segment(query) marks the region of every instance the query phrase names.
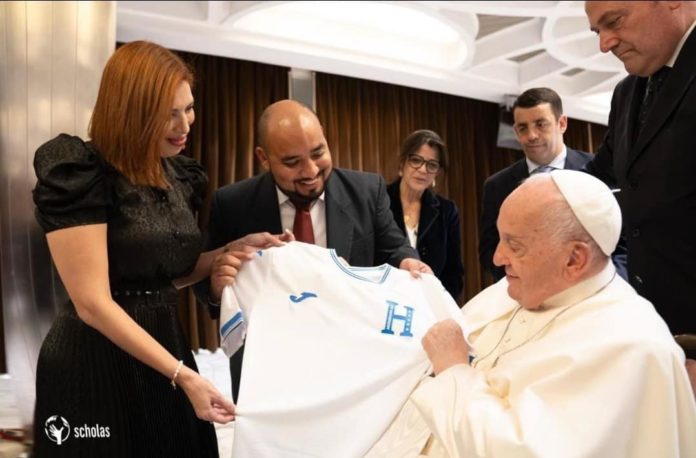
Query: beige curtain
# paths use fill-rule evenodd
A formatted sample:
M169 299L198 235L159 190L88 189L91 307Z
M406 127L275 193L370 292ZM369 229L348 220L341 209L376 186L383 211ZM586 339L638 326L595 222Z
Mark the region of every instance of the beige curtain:
M568 125L564 138L566 144L575 149L592 153L596 153L599 146L600 145L607 130L606 126L588 122L570 119Z

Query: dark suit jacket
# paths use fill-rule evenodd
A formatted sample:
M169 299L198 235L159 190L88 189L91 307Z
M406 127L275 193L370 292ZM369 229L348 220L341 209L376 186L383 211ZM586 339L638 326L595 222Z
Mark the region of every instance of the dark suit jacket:
M408 244L407 239L394 223L384 182L380 175L335 168L327 182L325 192L327 245L354 266L371 266L388 263L397 267L404 258L411 257L418 258L417 254ZM213 249L251 233L266 231L277 234L282 232L279 208L275 185L270 173L266 173L220 188L214 195L208 229L207 250Z
M483 205L480 223L479 256L479 261L497 281L505 276L504 269L493 264L493 256L499 241L499 236L496 223L501 205L507 196L525 179L529 177L528 167L525 159L522 159L489 177L484 183L483 194ZM567 148L567 154L564 169L579 170L594 157L588 153Z
M463 279L464 269L461 258L461 238L459 213L455 203L426 189L421 199L421 210L418 228L416 248L422 261L429 265L435 274L453 298L457 300L463 288ZM406 234L399 188L400 179L386 187L391 201L391 210L397 224L404 234Z
M630 282L639 293L651 301L675 334L686 332L696 332L696 321L693 317L696 310L696 179L693 174L696 169L696 29L688 37L670 73L656 97L642 132L638 134L634 130L647 79L635 76L628 76L618 84L614 91L611 107L608 132L594 160L587 165L587 171L606 181L615 180L621 191L617 195L623 214L623 228L628 244L628 268Z
M387 263L398 267L401 261L406 257L418 258L416 251L411 248L407 239L396 225L389 207L389 200L383 178L375 174L339 169L334 169L326 184L325 195L327 245L354 266L372 266ZM282 232L280 213L275 185L271 173L265 173L221 188L215 193L212 204L206 246L206 250L211 250L251 233L266 231L277 235ZM243 347L230 360L231 375L233 384L233 398L237 399L243 356ZM207 279L196 286L196 294L200 301L207 302L209 283ZM219 307L209 307L212 318L219 318Z

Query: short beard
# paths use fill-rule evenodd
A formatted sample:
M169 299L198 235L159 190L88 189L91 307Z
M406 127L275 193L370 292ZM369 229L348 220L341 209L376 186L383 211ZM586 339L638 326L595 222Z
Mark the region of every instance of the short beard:
M284 194L293 202L296 202L302 204L309 204L319 198L320 195L325 191L328 180L332 174L328 174L330 175L324 178L324 185L321 190L312 192L310 196L306 196L293 191L286 190L276 183L277 188Z
M304 204L309 204L316 200L321 194L321 192L317 193L313 193L309 196L302 195L296 192L283 190L282 188L278 187L284 195L285 195L289 198L291 202L295 203Z

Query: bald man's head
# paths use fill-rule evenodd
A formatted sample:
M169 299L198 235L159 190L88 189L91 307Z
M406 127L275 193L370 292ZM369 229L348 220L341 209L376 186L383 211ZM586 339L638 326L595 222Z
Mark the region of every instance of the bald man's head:
M282 100L267 107L260 117L257 128L257 146L255 152L264 168L271 172L276 183L282 191L292 197L314 200L324 191L325 185L332 171L331 155L318 118L310 108L296 101L290 100Z
M274 103L270 105L264 110L259 119L257 125L257 145L263 148L267 148L267 142L269 131L276 127L280 127L279 123L287 124L293 121L307 122L312 118L319 124L318 118L311 108L297 101L286 99Z

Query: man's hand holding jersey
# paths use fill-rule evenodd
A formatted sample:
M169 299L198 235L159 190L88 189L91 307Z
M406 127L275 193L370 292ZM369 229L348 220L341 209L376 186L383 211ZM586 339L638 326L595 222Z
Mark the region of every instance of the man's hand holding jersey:
M233 283L237 274L242 266L243 262L247 261L253 257L255 252L275 246L280 246L295 239L293 235L289 230L282 234L274 235L267 232L250 234L226 244L224 251L216 257L213 263L210 278L210 294L212 299L219 301L224 287Z

